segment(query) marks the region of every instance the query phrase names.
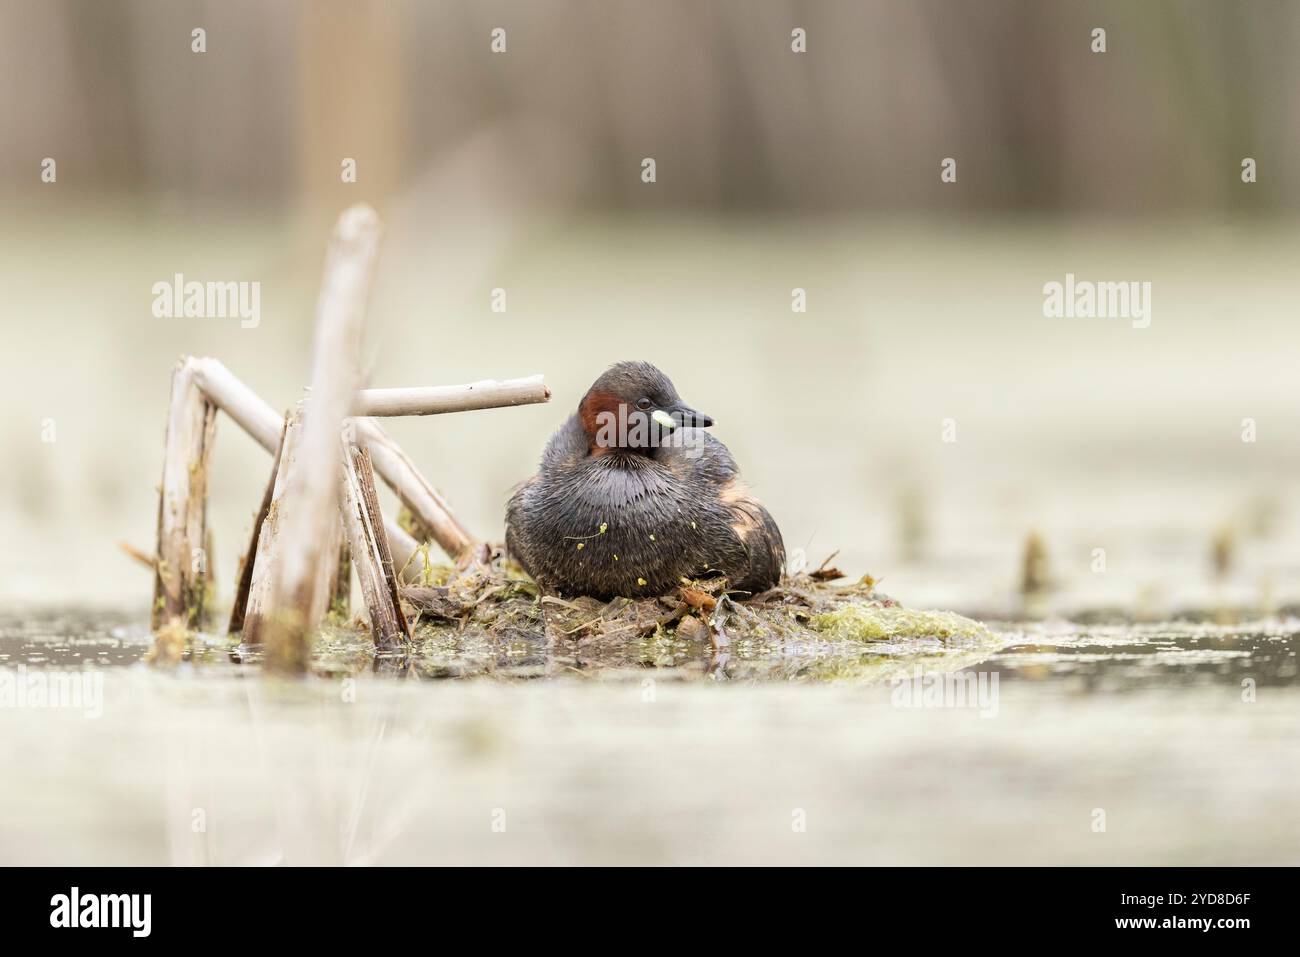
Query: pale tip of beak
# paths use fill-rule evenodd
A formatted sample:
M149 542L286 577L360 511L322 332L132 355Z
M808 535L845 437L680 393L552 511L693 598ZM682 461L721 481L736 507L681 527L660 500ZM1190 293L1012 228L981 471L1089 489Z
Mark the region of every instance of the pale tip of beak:
M661 409L656 409L652 414L651 419L666 429L671 430L676 428L677 424L671 415Z

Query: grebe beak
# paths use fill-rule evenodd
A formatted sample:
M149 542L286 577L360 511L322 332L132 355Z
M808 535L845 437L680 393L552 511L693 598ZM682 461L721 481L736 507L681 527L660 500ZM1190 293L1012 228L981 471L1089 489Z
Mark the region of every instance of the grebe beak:
M672 423L670 427L687 427L706 428L714 424L712 417L680 403L669 410L672 415L665 415ZM663 424L657 417L662 412L656 412L656 420Z

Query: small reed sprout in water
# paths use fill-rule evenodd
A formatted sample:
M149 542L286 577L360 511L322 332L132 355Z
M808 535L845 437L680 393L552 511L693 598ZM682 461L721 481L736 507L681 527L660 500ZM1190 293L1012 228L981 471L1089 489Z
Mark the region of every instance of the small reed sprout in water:
M1227 578L1231 572L1235 562L1236 546L1236 538L1233 528L1226 524L1218 530L1213 539L1211 546L1211 563L1214 577L1221 581Z
M1050 564L1048 554L1042 537L1035 531L1031 531L1025 540L1022 563L1022 573L1021 590L1023 595L1027 597L1042 595L1050 588Z

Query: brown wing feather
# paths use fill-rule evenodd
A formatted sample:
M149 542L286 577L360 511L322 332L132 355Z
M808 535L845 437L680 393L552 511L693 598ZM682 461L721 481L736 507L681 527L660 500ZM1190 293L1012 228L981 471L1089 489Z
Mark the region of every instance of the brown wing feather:
M732 571L735 588L757 594L779 584L785 562L785 553L781 533L770 513L750 492L747 486L739 478L733 478L721 490L720 499L733 516L732 528L743 544L747 560L747 568Z

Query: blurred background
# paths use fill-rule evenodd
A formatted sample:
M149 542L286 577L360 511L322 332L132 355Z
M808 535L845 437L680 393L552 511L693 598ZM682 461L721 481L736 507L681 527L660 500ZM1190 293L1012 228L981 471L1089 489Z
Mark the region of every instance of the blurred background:
M391 431L477 535L500 540L507 494L532 472L546 439L608 363L634 357L661 365L687 401L708 412L795 550L878 580L905 603L1014 614L1027 576L1062 610L1108 606L1157 617L1218 603L1268 610L1297 598L1297 273L1300 196L1300 5L1283 2L940 2L936 0L636 2L184 2L180 0L0 0L0 303L4 464L0 478L0 599L10 603L148 606L151 578L116 543L152 549L170 369L179 354L215 355L278 409L294 403L303 385L324 243L341 208L369 201L388 225L367 334L371 385L447 384L544 372L555 396L549 405L391 422ZM271 462L231 421L219 421L210 499L218 593L226 601ZM155 318L152 285L179 272L188 280L261 283L261 325L244 330L236 319ZM1065 278L1151 282L1151 323L1043 317L1043 285ZM1242 158L1257 160L1258 182L1242 183ZM957 182L940 182L945 157L957 159ZM806 30L807 53L791 52L793 29ZM807 312L792 312L792 289L806 290ZM1106 53L1091 52L1095 27L1106 29ZM656 160L656 182L642 182L643 158ZM57 181L42 182L44 159L56 160ZM206 52L192 52L194 28L205 30ZM505 53L491 50L493 29L505 30ZM506 290L506 312L490 308L496 288ZM351 157L357 182L340 181Z

